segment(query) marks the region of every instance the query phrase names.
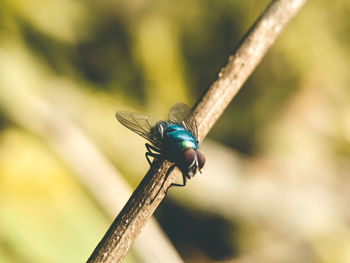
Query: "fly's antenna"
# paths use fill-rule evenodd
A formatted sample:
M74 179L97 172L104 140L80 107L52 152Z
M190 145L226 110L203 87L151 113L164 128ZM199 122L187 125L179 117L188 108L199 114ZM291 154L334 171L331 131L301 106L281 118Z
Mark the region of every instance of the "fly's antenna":
M195 159L196 167L197 167L199 172L202 173L200 168L199 165L197 155L195 155Z

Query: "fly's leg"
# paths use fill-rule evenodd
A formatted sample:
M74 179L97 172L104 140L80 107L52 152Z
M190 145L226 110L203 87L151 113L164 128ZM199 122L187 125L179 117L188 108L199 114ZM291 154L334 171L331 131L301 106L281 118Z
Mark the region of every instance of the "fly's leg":
M167 189L165 193L166 195L167 193L170 188L170 187L174 186L183 187L186 185L186 175L185 177L184 173L182 173L183 183L181 184L174 183L170 184L170 185Z
M145 156L150 166L150 167L154 169L154 168L150 159L149 158L150 156L154 158L161 158L160 150L157 148L147 143L145 144L147 151L145 154ZM153 150L154 152L151 151Z
M184 187L186 184L186 177L182 174L183 179L183 183L182 184L172 183L168 188L168 189L173 186Z
M160 158L161 156L162 155L151 152L146 152L145 155L148 162L150 166L150 167L154 168L153 167L151 160L150 161L149 157L157 158Z
M176 165L175 164L171 166L168 170L160 187L153 199L151 201L152 204L153 202L158 195L162 188L163 188L164 184L167 179L169 175L174 169ZM169 186L165 192L165 196L166 195L169 188L170 188Z
M152 150L160 154L160 149L156 148L156 147L151 145L147 143L145 145L147 150L150 152L152 152Z

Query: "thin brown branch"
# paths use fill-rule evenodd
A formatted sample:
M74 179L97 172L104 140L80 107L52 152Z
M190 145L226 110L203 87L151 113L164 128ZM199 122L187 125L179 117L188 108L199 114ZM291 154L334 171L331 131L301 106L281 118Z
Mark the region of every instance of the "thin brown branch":
M283 28L294 16L307 0L277 0L272 2L266 10L249 31L244 38L234 54L230 57L227 65L220 72L217 81L215 81L196 105L194 109L194 113L199 125L199 140L202 141L209 131L258 64L269 48L273 44ZM179 172L176 168L169 176L155 200L151 202L161 186L165 175L171 164L167 161L155 163L159 168L156 172L149 170L145 177L136 189L128 201L90 257L88 262L120 262L124 257L128 250L159 204L164 197L164 191L175 180Z

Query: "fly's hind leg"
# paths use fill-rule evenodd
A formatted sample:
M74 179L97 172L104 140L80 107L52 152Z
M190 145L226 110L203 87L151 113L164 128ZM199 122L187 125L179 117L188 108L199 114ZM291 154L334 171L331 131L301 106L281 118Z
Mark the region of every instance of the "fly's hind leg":
M160 150L157 148L147 143L145 144L147 151L145 154L145 156L150 166L150 167L154 169L154 166L152 164L151 159L150 161L149 157L152 157L156 159L157 158L161 158ZM153 150L154 152L151 151Z
M149 157L158 158L162 157L160 156L162 155L151 152L147 152L146 151L145 156L150 166L150 167L154 168L153 167L152 163Z
M160 149L158 149L158 148L147 143L145 145L147 150L149 151L147 152L152 152L152 150L160 154Z

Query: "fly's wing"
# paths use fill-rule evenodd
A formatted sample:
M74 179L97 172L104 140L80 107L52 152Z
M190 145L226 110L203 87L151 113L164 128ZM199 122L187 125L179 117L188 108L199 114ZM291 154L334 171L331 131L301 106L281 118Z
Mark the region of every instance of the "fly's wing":
M173 106L170 110L168 116L170 122L176 124L180 125L187 129L188 131L192 133L197 140L198 136L198 130L196 120L192 113L191 108L185 104L181 103L178 103Z
M156 125L158 121L155 119L149 116L137 113L130 112L124 111L120 111L116 113L116 117L119 122L126 127L131 130L138 134L155 145L157 145L160 143L154 137L153 135L152 137L150 132L152 127Z

